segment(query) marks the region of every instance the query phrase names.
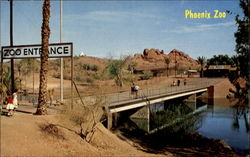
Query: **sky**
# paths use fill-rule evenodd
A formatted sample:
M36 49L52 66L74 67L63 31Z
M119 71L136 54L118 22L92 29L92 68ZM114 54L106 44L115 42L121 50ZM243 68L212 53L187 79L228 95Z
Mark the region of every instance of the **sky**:
M237 29L235 22L235 14L242 14L242 10L240 9L238 0L213 0L209 1L203 0L191 0L187 1L183 0L143 1L121 1L109 0L101 1L91 1L85 0L69 1L63 1L62 34L62 42L72 42L74 49L74 55L78 55L82 52L89 56L102 57L104 58L112 56L115 58L119 58L123 56L138 53L142 53L145 48L156 48L164 51L166 54L175 49L182 51L188 54L193 58L200 56L204 56L210 59L213 55L224 54L231 56L235 54L235 42L234 33ZM14 16L14 45L18 45L41 44L42 9L42 1L37 1L33 0L27 1L14 0L13 4ZM10 44L9 39L9 1L0 1L0 17L1 21L0 46L7 46ZM50 43L60 43L59 29L60 17L60 2L57 0L51 0L51 7L50 29L51 29ZM233 14L226 14L226 18L195 19L185 18L185 10L190 10L194 13L203 12L210 12L213 17L215 9L222 13L229 9Z

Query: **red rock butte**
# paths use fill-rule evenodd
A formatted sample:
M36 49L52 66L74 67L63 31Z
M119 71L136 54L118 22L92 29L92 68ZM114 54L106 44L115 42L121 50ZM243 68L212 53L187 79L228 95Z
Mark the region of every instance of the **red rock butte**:
M175 60L176 62L176 63L179 68L192 69L198 69L199 67L199 65L196 60L192 59L189 55L181 51L174 49L168 54L165 54L163 50L156 49L152 48L153 49L144 49L143 53L141 54L135 54L133 58L133 59L137 64L136 68L140 69L143 68L143 69L148 68L148 69L155 68L162 68L166 67L166 64L165 59L167 58L170 60L169 67L172 68L175 66Z

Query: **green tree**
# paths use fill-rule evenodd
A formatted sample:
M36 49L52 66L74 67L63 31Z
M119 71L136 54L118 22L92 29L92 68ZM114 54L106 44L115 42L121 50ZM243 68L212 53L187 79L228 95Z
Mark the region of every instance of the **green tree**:
M111 60L108 64L106 68L111 76L116 79L115 80L115 81L118 86L123 86L123 72L125 65L125 61L121 60Z
M249 2L249 0L240 0L240 6L243 10L243 13L244 15L241 19L239 15L236 15L236 19L235 19L238 26L238 28L234 35L236 40L236 49L235 49L237 54L240 68L240 76L241 76L247 80L249 84L249 77L250 61L250 57L249 53L250 43L249 38L250 30L249 11L250 7Z
M10 94L12 93L11 88L12 88L11 73L11 69L10 67L7 67L3 68L3 87L4 88L0 89L0 93L3 92L3 97L5 97ZM19 88L20 84L19 82L20 82L18 77L15 77L15 87L18 88Z
M227 55L214 55L213 57L208 60L207 64L210 65L233 65L234 63L232 59Z
M46 106L47 100L47 81L48 63L48 51L49 45L50 29L49 25L50 13L50 0L44 0L43 7L43 20L41 33L42 39L42 47L41 60L40 79L39 94L38 101L38 105L37 109L36 114L41 115L47 114L47 104Z
M203 69L206 63L206 58L203 56L199 57L201 56L197 57L197 60L201 67L200 73L200 77L203 77Z
M239 66L239 62L238 57L237 55L233 55L231 58L233 62L233 65L237 67Z

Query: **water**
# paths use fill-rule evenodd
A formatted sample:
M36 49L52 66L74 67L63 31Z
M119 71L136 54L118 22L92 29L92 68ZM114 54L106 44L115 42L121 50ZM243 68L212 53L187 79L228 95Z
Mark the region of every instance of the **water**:
M233 107L227 104L231 104L225 99L217 99L219 100L215 100L215 105L204 113L202 115L202 124L198 131L200 134L210 138L221 139L231 146L238 149L250 149L250 129L249 131L250 123L250 117L249 108L245 107Z
M199 132L200 134L209 138L219 139L222 140L229 145L237 149L244 150L250 150L250 118L249 107L232 107L232 104L226 99L214 99L214 105L208 105L204 101L190 102L182 102L170 101L163 103L151 104L150 108L146 107L142 108L129 118L142 130L146 133L151 134L155 133L160 130L169 129L174 132L183 129L190 132Z

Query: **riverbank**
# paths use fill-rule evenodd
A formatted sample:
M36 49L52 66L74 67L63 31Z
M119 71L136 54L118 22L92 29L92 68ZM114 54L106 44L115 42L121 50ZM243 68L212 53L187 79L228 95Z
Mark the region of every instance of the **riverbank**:
M175 156L181 156L179 157L185 156L192 157L196 156L211 157L211 156L216 157L234 157L245 156L245 154L241 154L237 153L234 149L227 145L221 140L211 139L204 137L197 133L179 132L174 133L172 132L162 132L148 136L143 133L139 131L132 131L124 130L120 131L116 131L117 136L125 136L125 138L130 140L138 145L137 147L146 152L160 154L164 155L171 152Z
M144 152L138 149L132 145L120 139L114 134L109 131L101 124L98 125L92 139L89 143L84 140L72 130L73 128L61 127L63 126L58 119L57 115L35 116L31 114L25 113L16 112L14 116L12 117L1 116L1 156L42 156L40 157L49 156L122 156L160 156L156 154ZM167 153L166 156L172 156L171 153ZM47 127L52 126L54 127Z
M226 98L226 97L229 93L229 89L232 88L230 89L235 89L235 88L232 83L227 79L229 78L222 78L224 79L219 79L218 84L217 82L214 86L214 98Z

